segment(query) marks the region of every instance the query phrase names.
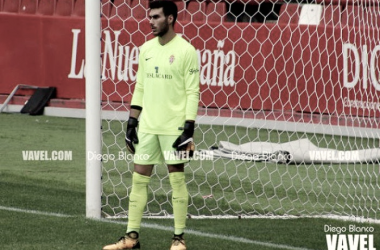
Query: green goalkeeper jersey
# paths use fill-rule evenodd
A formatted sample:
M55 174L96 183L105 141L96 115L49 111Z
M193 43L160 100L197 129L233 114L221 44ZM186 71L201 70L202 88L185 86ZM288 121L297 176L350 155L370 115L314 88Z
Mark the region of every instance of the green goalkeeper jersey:
M199 98L199 70L198 57L195 48L180 36L176 35L170 42L164 45L160 44L157 37L148 41L140 47L139 63L134 93L132 98L131 105L141 106L143 108L140 116L139 131L146 133L168 135L178 135L183 132L178 128L183 127L185 120L195 120L197 114Z

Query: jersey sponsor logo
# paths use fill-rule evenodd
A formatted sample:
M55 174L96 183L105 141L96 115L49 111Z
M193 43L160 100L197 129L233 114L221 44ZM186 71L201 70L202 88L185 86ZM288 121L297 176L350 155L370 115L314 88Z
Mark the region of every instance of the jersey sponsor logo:
M171 79L174 77L170 74L166 74L154 73L146 73L146 77L149 78L165 79Z
M154 57L148 57L150 58L145 58L145 61L147 61L153 58Z
M172 79L174 77L170 74L165 74L159 73L159 68L160 67L156 66L153 68L155 69L155 73L146 73L146 77L149 78L168 79Z

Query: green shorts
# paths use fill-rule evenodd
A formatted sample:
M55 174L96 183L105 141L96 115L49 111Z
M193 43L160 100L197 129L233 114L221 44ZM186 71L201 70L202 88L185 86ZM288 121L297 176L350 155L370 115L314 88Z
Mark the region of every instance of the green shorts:
M176 149L172 147L173 143L178 137L178 135L160 135L138 132L139 143L135 144L135 148L134 163L144 165L153 165L166 163L167 164L172 165L189 162L189 159L185 158L185 159L181 158L176 152Z

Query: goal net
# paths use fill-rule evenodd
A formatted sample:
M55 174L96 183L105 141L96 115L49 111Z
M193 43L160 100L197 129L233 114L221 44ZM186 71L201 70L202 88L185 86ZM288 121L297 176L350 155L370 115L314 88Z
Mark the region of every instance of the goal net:
M327 217L332 216L353 218L359 220L379 220L380 198L379 169L380 63L380 5L376 0L339 0L288 1L277 0L236 0L202 1L176 1L179 11L175 31L197 48L200 66L200 101L195 133L196 153L185 170L189 192L189 216L196 217L310 216ZM124 136L138 65L139 47L153 36L147 18L149 0L102 0L102 90L102 212L105 217L126 217L133 167L132 157L126 150ZM144 216L170 217L172 213L171 190L166 166L155 166L149 189L149 197Z

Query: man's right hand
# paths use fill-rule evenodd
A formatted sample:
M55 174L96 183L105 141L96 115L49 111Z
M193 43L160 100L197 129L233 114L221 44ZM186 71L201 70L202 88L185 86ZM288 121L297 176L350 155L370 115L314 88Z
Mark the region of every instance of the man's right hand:
M127 126L125 138L127 149L133 154L135 153L135 149L134 144L138 144L139 140L138 141L137 131L138 121L136 118L132 117L130 117L128 121Z

